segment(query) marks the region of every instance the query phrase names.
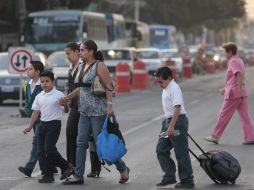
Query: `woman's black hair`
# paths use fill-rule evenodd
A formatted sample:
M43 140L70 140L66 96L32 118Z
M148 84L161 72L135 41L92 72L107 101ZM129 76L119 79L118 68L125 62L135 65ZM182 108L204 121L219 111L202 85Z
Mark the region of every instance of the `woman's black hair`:
M65 48L69 48L73 51L76 52L74 51L79 51L79 45L78 44L74 42L71 42L67 44Z
M172 72L170 68L165 66L163 67L158 68L154 74L155 77L158 77L164 80L166 80L170 77L172 80Z
M104 59L103 55L101 51L98 51L97 44L92 40L88 40L84 42L83 41L83 45L84 45L86 49L91 50L93 50L94 56L96 60L98 60L103 61Z

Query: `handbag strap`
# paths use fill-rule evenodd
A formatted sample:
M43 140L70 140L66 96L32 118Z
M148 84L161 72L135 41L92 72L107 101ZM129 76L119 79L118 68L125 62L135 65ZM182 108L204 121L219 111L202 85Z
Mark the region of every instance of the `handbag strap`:
M85 75L89 70L97 61L93 62L95 63L90 64L88 68L87 67L86 71L84 71L86 63L85 65L85 62L82 66L79 76L79 86L82 86L83 80L82 82L84 75L85 77Z

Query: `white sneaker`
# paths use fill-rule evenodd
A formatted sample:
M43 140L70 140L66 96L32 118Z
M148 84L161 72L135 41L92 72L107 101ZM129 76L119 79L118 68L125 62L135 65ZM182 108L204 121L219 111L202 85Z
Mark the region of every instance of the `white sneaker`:
M212 137L213 136L207 136L209 137L205 137L204 140L217 144L218 144L218 140Z

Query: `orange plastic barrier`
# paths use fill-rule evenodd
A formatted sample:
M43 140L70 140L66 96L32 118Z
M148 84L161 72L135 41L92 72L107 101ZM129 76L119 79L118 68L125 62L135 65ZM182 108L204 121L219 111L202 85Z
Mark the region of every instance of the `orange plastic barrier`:
M115 77L116 75L116 92L130 92L131 87L130 84L130 68L128 64L129 63L118 63L116 66Z
M145 62L140 61L136 61L133 66L133 70L132 87L134 89L145 89L149 87L149 75L147 71L146 72L146 67L144 63Z
M207 73L211 73L209 74L215 73L215 63L212 61L208 61L206 67Z
M172 73L173 80L174 78L176 81L177 77L176 68L175 61L174 61L170 59L168 59L165 63L165 65L171 69Z
M190 58L183 58L183 69L184 77L189 78L193 77L192 76L192 67Z

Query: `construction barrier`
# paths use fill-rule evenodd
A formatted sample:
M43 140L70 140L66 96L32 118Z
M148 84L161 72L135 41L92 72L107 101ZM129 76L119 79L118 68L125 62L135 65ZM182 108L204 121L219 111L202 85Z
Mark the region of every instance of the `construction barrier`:
M192 68L191 59L189 58L183 58L183 69L184 77L189 78L193 77L192 76Z
M146 72L146 67L144 62L140 61L136 61L133 66L133 70L132 87L134 89L145 89L149 87L149 75L147 71Z
M130 92L131 87L130 84L130 68L128 64L129 63L118 63L116 66L115 74L116 86L116 92Z
M209 74L215 73L215 65L214 61L209 60L207 63L206 67L207 73L211 73Z
M172 72L172 76L175 81L177 78L176 68L175 61L174 61L170 59L168 59L165 63L166 66L170 68Z

